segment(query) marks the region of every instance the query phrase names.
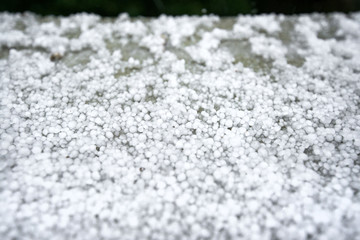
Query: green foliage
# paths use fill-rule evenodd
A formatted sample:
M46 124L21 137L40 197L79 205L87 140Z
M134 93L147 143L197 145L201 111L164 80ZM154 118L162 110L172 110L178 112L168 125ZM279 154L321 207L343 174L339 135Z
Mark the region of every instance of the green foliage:
M67 15L79 12L91 12L106 16L115 16L122 12L126 12L133 16L157 16L161 14L174 15L186 15L216 14L222 16L232 16L240 14L267 13L272 12L290 14L294 13L315 12L328 12L337 11L344 12L360 10L360 0L319 0L315 1L311 0L280 0L276 1L266 0L25 0L13 0L9 1L3 1L0 5L0 11L20 12L29 11L44 15Z

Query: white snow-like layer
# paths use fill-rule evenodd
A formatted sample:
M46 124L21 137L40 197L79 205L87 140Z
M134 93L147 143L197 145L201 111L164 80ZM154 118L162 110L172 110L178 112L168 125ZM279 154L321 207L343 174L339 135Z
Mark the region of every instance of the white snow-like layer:
M114 19L103 19L95 15L81 14L61 18L39 17L32 14L16 14L0 13L0 235L2 240L19 239L165 239L360 239L360 207L360 13L320 15L282 16L273 15L220 18L214 16L192 17L161 17L154 19L130 19L125 13Z

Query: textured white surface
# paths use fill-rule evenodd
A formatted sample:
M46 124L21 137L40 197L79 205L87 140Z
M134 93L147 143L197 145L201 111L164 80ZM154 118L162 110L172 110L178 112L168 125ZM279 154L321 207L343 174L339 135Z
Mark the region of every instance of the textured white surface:
M359 239L360 209L360 98L360 14L303 15L299 16L243 16L222 19L215 16L193 17L161 17L154 19L130 19L125 13L114 19L102 19L95 15L82 14L60 18L1 13L0 18L0 234L2 240L19 239L298 239Z

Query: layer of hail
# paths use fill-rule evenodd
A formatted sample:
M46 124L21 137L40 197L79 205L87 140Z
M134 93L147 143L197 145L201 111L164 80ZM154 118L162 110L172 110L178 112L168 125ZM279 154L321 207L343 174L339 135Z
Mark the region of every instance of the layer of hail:
M154 239L159 240L194 239L360 239L360 13L344 14L284 16L280 15L243 16L222 19L216 16L135 18L122 14L115 18L102 18L96 15L80 14L64 17L41 17L30 13L20 14L0 13L0 235L2 240L25 239L47 240L86 239Z

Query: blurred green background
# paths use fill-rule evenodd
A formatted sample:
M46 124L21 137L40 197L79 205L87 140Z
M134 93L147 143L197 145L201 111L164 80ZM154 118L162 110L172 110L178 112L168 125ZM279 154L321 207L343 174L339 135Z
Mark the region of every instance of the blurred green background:
M232 16L240 14L281 13L288 14L318 12L345 12L360 11L360 0L281 0L277 1L265 0L6 0L0 0L0 11L20 12L29 11L44 15L67 15L79 12L90 12L99 14L105 16L115 16L122 12L126 12L133 16L157 16L161 14L174 15L199 15L212 13L222 16Z

